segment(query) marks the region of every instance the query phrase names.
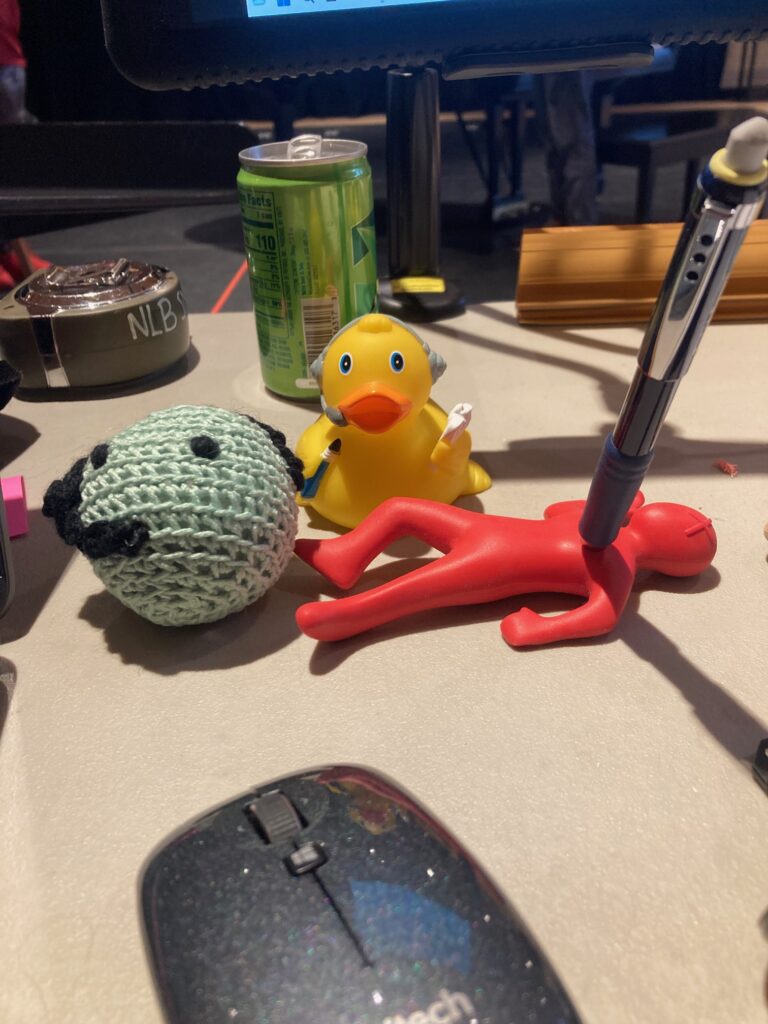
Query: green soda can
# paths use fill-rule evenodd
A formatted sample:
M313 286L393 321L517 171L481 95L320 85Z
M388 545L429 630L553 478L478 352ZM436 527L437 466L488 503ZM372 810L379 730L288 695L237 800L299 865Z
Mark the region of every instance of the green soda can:
M305 134L286 142L270 143L246 149L239 154L241 167L237 179L263 379L268 389L284 397L315 400L320 392L308 368L336 332L351 320L377 309L377 286L372 181L364 143Z

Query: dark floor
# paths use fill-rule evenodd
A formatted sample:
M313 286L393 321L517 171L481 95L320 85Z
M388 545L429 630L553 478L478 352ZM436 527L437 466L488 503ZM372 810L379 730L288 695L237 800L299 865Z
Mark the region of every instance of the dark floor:
M244 258L238 207L227 205L179 208L117 218L36 235L29 239L38 253L53 262L67 265L123 255L169 266L179 274L192 313L209 311L239 268ZM459 284L468 303L513 299L521 228L520 220L491 224L485 205L486 193L483 181L457 125L445 123L442 132L442 179L443 227L440 272ZM636 178L635 170L613 166L605 168L599 212L604 223L630 223L633 218ZM526 149L523 177L524 198L530 206L529 223L541 223L546 217L546 205L549 200L543 152L533 144ZM679 220L682 199L684 166L659 171L654 199L653 220ZM367 141L379 213L385 196L384 127L357 126L337 134ZM251 309L247 280L242 279L225 303L225 312ZM386 239L379 237L379 273L386 275ZM480 125L469 125L470 131L481 133ZM378 218L382 231L384 216Z

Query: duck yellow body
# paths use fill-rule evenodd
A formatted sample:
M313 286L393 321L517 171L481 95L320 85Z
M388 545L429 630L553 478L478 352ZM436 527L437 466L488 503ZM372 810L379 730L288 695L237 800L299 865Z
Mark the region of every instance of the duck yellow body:
M344 327L311 367L320 384L324 412L301 436L296 451L304 463L307 486L298 500L334 523L352 528L384 500L394 496L425 498L450 503L461 495L478 493L490 487L491 479L482 467L470 459L471 438L462 428L442 439L449 419L445 411L428 397L433 383L446 367L443 360L403 323L382 314L369 314Z

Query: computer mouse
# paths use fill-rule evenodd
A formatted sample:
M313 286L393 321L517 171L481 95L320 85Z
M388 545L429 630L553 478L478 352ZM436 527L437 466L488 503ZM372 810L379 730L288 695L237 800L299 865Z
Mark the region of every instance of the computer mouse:
M171 1024L524 1024L577 1024L579 1017L560 982L513 909L467 851L433 816L392 782L371 770L343 765L314 770L264 785L209 813L177 835L152 856L144 872L141 893L146 939L161 1000Z

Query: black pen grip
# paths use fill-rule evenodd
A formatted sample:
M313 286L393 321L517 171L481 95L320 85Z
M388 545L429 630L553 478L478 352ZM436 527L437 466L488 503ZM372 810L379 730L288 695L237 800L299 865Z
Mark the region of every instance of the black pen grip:
M586 544L595 548L605 548L614 541L625 519L654 455L653 451L640 455L624 455L615 445L611 434L606 437L601 455L593 477L585 507L579 525L579 531Z

